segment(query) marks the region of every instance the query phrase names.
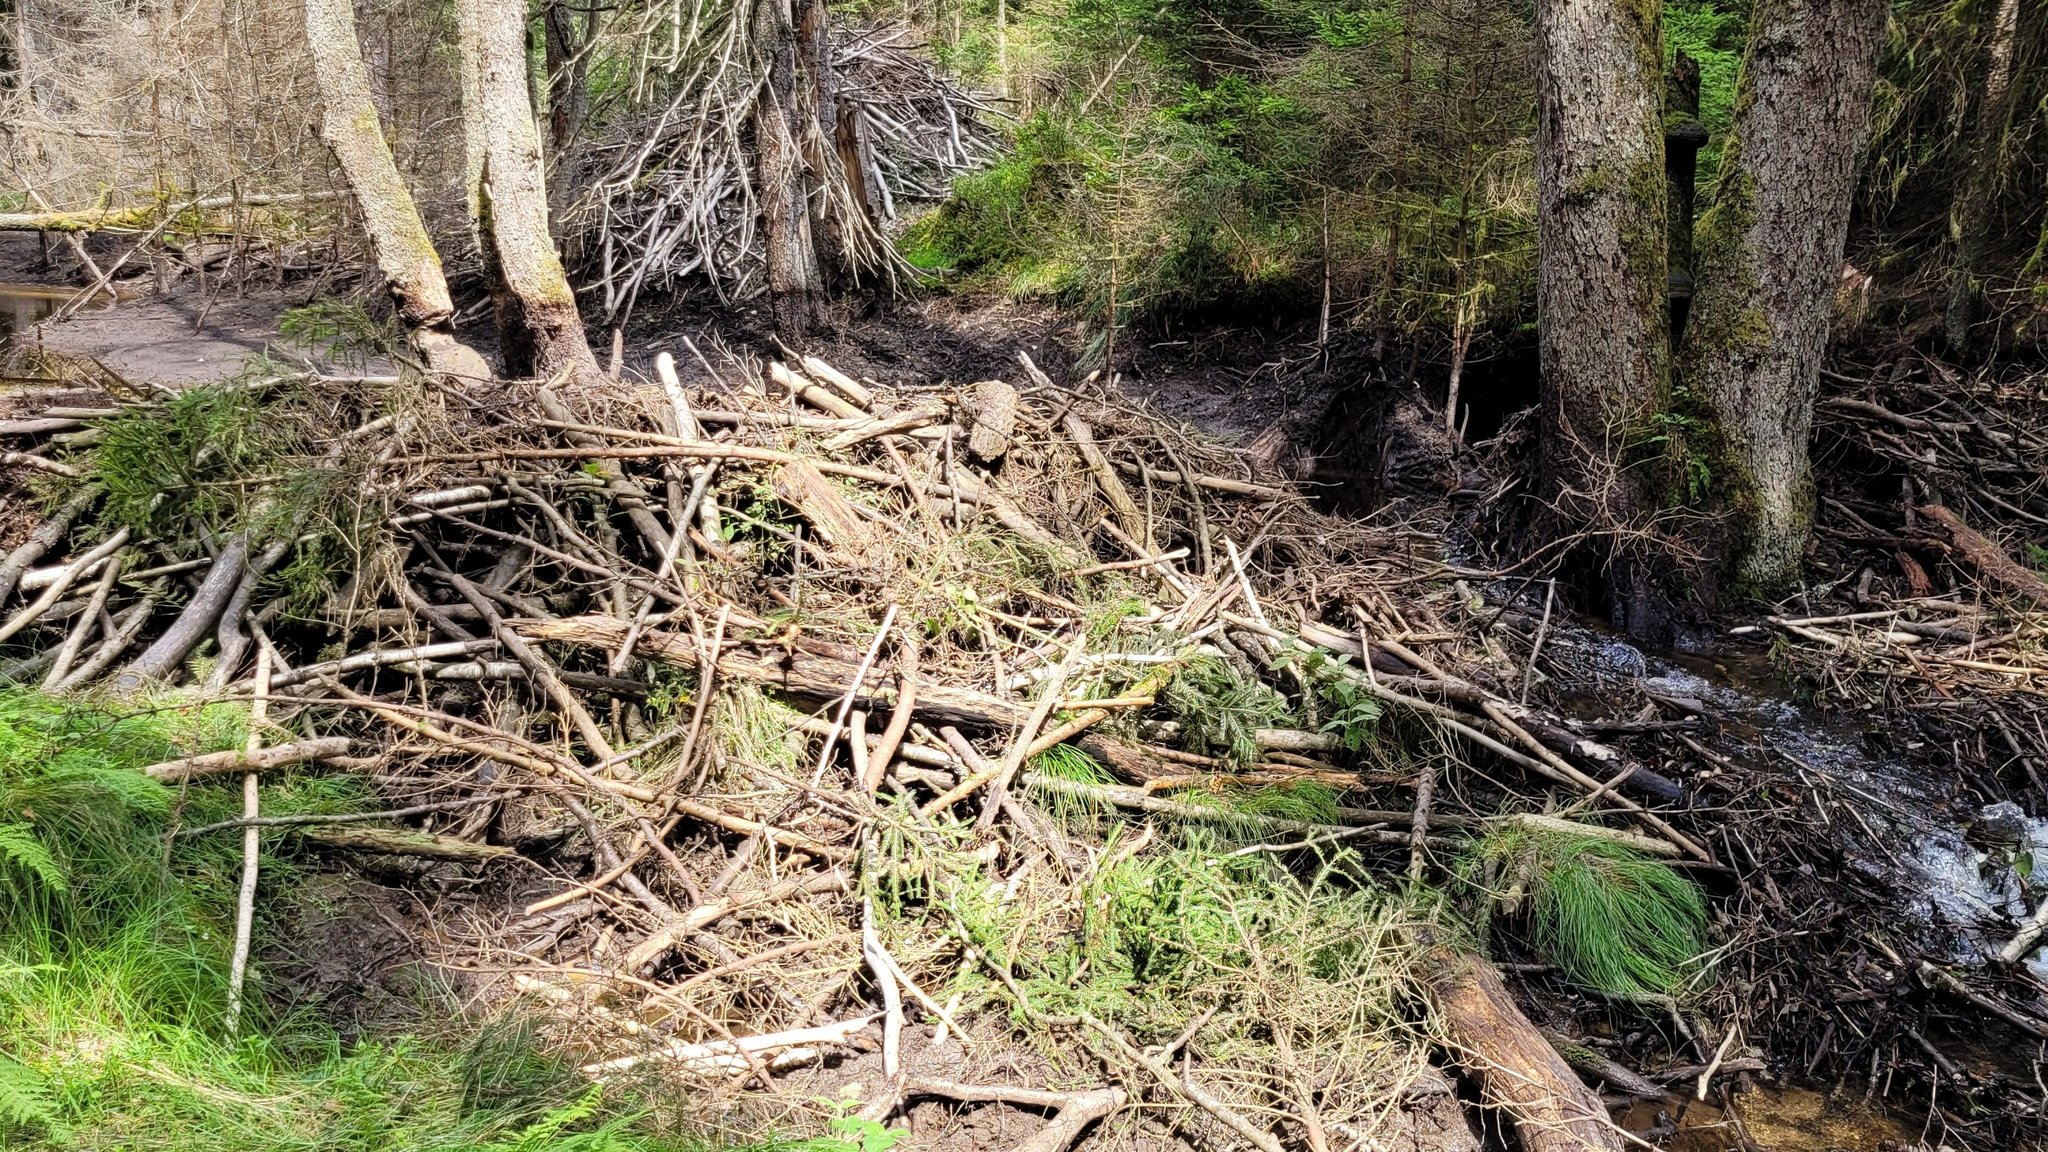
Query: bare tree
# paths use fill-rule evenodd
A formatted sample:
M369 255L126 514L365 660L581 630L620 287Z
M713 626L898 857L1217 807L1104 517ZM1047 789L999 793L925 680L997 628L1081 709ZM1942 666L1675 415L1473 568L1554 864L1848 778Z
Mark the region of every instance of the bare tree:
M454 309L439 255L423 223L408 186L397 169L371 98L370 78L360 49L351 0L304 0L306 38L313 60L313 75L322 100L321 135L340 166L359 209L373 253L400 318L415 349L433 370L480 377L491 374L481 357L454 337Z
M477 240L490 276L506 372L511 375L593 380L601 373L590 349L581 317L549 227L548 194L539 134L530 97L524 0L458 0L456 11L465 103L463 122Z
M815 328L822 318L825 283L806 193L811 183L801 140L808 130L815 130L816 117L804 115L814 90L808 80L809 52L801 52L788 0L753 0L753 36L754 68L761 81L753 117L758 194L764 223L767 277L775 326L787 334L802 334Z
M1618 625L1636 633L1661 631L1669 611L1654 579L1658 561L1633 546L1665 499L1667 470L1657 421L1669 407L1666 222L1667 212L1662 115L1663 74L1659 6L1624 0L1539 0L1538 207L1540 352L1542 376L1542 466L1555 511L1564 523L1588 528L1604 545L1610 611Z
M1796 577L1811 528L1813 508L1809 447L1813 410L1844 249L1857 169L1868 129L1870 101L1887 5L1884 0L1758 0L1737 92L1737 117L1723 152L1715 202L1700 221L1696 241L1697 286L1679 357L1681 381L1707 404L1720 450L1711 464L1717 499L1727 517L1726 546L1737 576L1759 590L1782 585Z

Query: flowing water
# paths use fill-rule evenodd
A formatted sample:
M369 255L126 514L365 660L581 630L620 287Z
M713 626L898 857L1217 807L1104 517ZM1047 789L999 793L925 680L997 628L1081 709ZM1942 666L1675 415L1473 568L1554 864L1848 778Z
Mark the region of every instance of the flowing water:
M1881 729L1882 717L1802 704L1789 684L1760 656L1725 653L1714 659L1651 656L1619 639L1582 628L1571 628L1568 640L1593 668L1635 680L1650 693L1666 699L1697 702L1720 725L1722 750L1796 786L1853 871L1875 890L1894 894L1893 918L1933 960L1964 967L1981 966L2029 913L2022 877L2037 859L2048 865L2048 820L2030 817L2010 800L1985 805L1957 791L1956 782L1914 764L1933 751ZM2035 974L2048 980L2048 959L2037 950L2026 962Z

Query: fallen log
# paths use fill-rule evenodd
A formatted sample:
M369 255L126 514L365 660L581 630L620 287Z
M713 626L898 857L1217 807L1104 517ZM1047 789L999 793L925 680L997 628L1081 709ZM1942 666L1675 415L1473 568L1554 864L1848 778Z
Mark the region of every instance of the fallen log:
M1979 574L2003 591L2028 598L2039 606L2048 607L2048 581L2011 558L1997 543L1963 523L1950 509L1939 505L1921 505L1918 511L1944 529L1953 545Z
M185 757L148 766L143 770L146 775L168 784L182 783L218 775L263 771L294 764L345 756L352 749L352 741L346 737L327 737L277 745L249 753L237 749Z
M1455 1060L1468 1071L1480 1087L1482 1103L1506 1111L1526 1152L1622 1152L1622 1141L1598 1096L1582 1083L1569 1064L1514 1003L1496 969L1484 959L1439 947L1431 951L1434 967L1429 986Z

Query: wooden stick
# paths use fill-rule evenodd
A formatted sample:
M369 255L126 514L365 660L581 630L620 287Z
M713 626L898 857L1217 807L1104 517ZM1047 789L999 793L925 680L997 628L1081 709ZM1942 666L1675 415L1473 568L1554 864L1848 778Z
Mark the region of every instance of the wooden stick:
M238 892L236 926L231 962L226 1014L226 1032L231 1039L238 1033L253 924L253 907L259 871L260 828L251 822L244 830L242 877ZM256 695L251 705L249 731L243 752L243 760L254 763L262 752L262 730L267 718L272 653L269 643L259 644L255 669ZM243 776L243 820L253 822L260 817L260 789L258 772L250 771Z
M890 603L880 627L862 661L857 667L841 699L830 730L822 745L817 765L810 783L814 789L819 785L830 762L831 753L857 697L861 686L873 664L895 620L898 605Z
M347 755L353 746L348 737L323 737L262 748L253 742L240 751L223 751L186 757L148 766L143 770L148 776L168 784L179 784L212 776L241 772L253 775L278 767ZM265 675L259 678L259 693L252 708L267 707L270 685L262 682L268 673L267 663L258 670Z
M68 633L42 686L45 691L54 690L68 674L84 643L96 626L129 555L124 553L115 557L103 568L100 582L95 589L77 622Z
M897 700L889 722L880 738L868 753L868 770L862 781L864 789L870 797L876 794L894 756L909 728L915 709L920 662L920 653L914 637L906 631L900 640L901 662Z
M1033 737L1059 702L1060 692L1073 660L1080 654L1086 638L1082 633L1076 636L1070 646L1066 660L1055 674L1000 763L994 766L971 774L954 788L928 802L919 812L927 819L952 807L955 803L986 785L999 782L998 786L1003 788L1021 766L1030 752ZM997 809L992 803L984 811L984 816Z

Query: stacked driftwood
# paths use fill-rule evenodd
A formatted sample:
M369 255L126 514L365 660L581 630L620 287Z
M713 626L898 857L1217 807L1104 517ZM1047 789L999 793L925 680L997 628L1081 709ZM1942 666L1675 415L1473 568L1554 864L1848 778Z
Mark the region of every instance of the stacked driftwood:
M1086 875L1090 838L1044 813L1074 804L1159 827L1222 827L1276 861L1348 849L1397 881L1450 866L1460 837L1494 820L1557 821L1675 859L1711 860L1704 843L1661 815L1680 788L1650 765L1547 709L1523 703L1521 662L1460 645L1462 589L1413 527L1374 528L1326 516L1231 452L1099 395L1057 386L1020 354L1016 378L918 392L851 378L818 358L695 360L689 388L664 355L658 381L585 395L467 380L263 379L237 386L292 392L325 423L296 460L245 481L252 494L304 469L336 473L325 504L200 540L143 539L96 512L94 423L165 403L156 393L73 396L0 425L12 453L58 489L44 521L0 567L8 677L59 690L254 698L269 720L251 747L158 766L151 774L184 783L293 769L363 774L389 807L347 817L251 814L235 826L288 825L308 844L471 875L506 868L498 895L467 910L457 953L578 1021L595 1075L651 1066L735 1087L771 1088L783 1072L882 1042L886 1088L869 1087L869 1114L886 1117L908 1097L997 1100L1056 1114L1035 1148L1059 1148L1102 1114L1158 1106L1189 1126L1276 1148L1313 1092L1263 1068L1206 1064L1202 1043L1036 1013L1013 972L994 967L1015 1019L1042 1033L1078 1029L1102 1086L1068 1093L920 1077L899 1048L906 1017L985 1035L1003 1024L959 1019L929 991L990 960L968 948L894 957L872 921L871 879L960 863L1021 884L1034 871ZM1487 965L1440 949L1416 926L1389 970L1433 974L1445 1034L1493 1100L1527 1126L1619 1146L1597 1099L1534 1034ZM1161 700L1177 669L1193 657L1227 658L1295 703L1298 725L1255 731L1248 755L1193 748ZM298 546L352 524L353 561L316 608L288 602L268 574ZM1210 798L1307 780L1342 794L1335 823L1257 814ZM1315 713L1331 680L1389 712L1386 738L1362 750ZM1398 1083L1383 1083L1366 1110L1309 1118L1339 1131L1416 1121ZM1039 757L1063 742L1088 751L1118 782L1048 775ZM1430 1077L1417 1032L1404 1039L1413 1076ZM1525 782L1503 793L1485 783L1502 771ZM1151 831L1116 851L1145 852Z

